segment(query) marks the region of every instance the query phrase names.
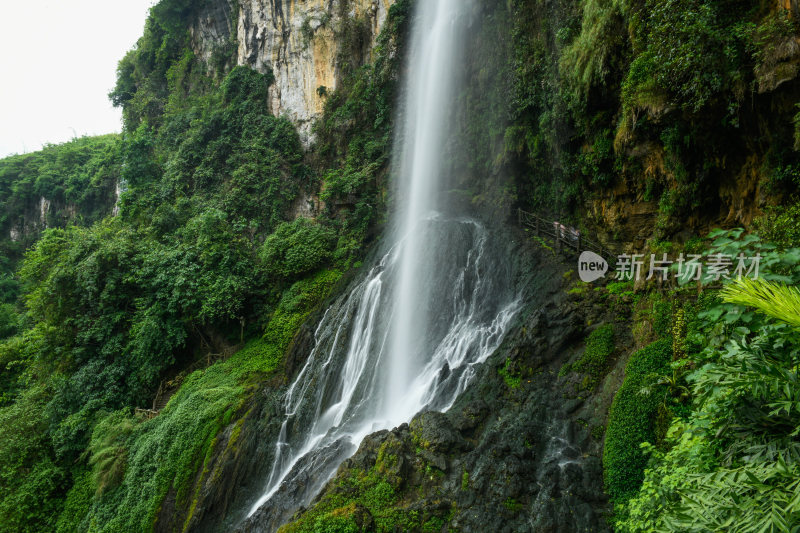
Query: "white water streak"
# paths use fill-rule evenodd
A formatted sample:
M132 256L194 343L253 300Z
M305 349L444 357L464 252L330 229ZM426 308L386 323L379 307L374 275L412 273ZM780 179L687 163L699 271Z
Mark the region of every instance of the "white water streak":
M498 346L519 304L508 291L508 280L496 272L487 230L479 222L464 218L450 218L437 214L444 170L440 165L450 122L466 15L471 8L469 0L425 0L418 3L406 91L404 124L397 140L400 211L397 215L393 246L352 291L328 309L316 331L314 349L284 397L285 417L276 446L273 467L263 495L251 506L250 515L269 502L282 486L294 483L303 487L302 498L296 505L305 505L333 474L341 459L352 454L366 435L410 421L415 414L429 408L448 410L475 374L474 366L485 361Z

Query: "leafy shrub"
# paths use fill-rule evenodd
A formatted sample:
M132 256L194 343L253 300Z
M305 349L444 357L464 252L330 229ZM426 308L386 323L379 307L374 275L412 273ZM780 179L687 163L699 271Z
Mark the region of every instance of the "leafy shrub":
M183 76L193 78L194 84L175 84L174 66L180 63L190 47L187 22L193 18L205 2L192 2L188 0L162 0L152 7L144 28L144 33L133 49L126 54L117 66L117 82L109 97L114 105L122 107L125 129L131 131L144 122L156 127L161 124L165 110L177 92L184 96L183 91L201 85L206 73L206 66L196 60L185 66Z
M625 501L636 494L642 482L647 459L640 447L642 443L655 441L655 417L661 400L654 394L645 395L640 391L649 384L652 374L668 374L671 357L671 340L661 339L634 353L626 366L625 379L614 399L609 414L603 460L606 491L614 502L620 503Z
M18 331L20 318L12 304L8 304L0 303L0 340L14 335Z
M268 89L275 79L273 75L270 71L266 75L262 75L252 69L242 66L237 66L227 75L221 87L222 93L226 101L236 104L252 99L263 102L267 101L268 95Z
M290 279L296 278L313 271L321 266L330 259L335 236L332 230L304 218L299 218L292 222L281 224L272 235L267 238L260 251L260 256L269 272L279 278Z
M754 229L763 240L771 242L782 248L787 248L800 247L800 202L795 202L789 205L767 208L764 215L754 220Z
M664 453L648 446L652 459L640 492L621 509L618 531L629 532L646 530L692 532L727 530L740 532L763 531L787 531L800 520L800 487L797 434L800 429L800 412L796 409L797 369L800 340L796 329L782 322L800 323L796 290L767 282L747 283L729 287L724 292L724 300L750 305L779 319L753 318L743 313L728 326L733 335L718 336L721 325L715 312L702 314L701 332L707 340L695 359L706 362L689 377L695 402L693 411L684 419L675 419L668 435L669 452Z
M33 532L54 530L63 502L63 488L68 479L68 472L57 464L51 450L47 432L48 420L45 409L50 392L42 386L33 386L23 392L16 402L0 410L0 532Z
M96 494L96 489L93 479L92 471L87 470L83 471L79 470L73 477L74 481L65 499L61 513L56 524L56 533L72 533L87 530L88 526L84 522L89 512L93 499Z
M637 38L643 49L633 60L622 90L623 106L662 106L669 102L688 110L696 111L709 104L725 90L739 91L738 98L743 98L743 89L738 71L744 60L740 25L742 15L750 8L749 4L736 0L713 2L702 0L651 0L643 2Z
M587 388L593 388L602 378L608 370L609 360L615 349L614 336L614 332L612 324L604 324L591 332L587 338L585 350L581 357L572 365L572 371L588 374L589 379L587 383Z

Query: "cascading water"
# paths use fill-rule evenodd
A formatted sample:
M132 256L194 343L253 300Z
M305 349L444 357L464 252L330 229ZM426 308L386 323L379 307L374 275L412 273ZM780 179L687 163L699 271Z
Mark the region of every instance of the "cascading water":
M248 516L260 514L259 524L280 524L302 505L307 505L344 459L353 454L364 437L378 430L394 428L425 409L447 410L474 376L474 366L481 363L498 347L519 304L510 287L509 275L499 263L487 229L471 218L444 214L441 196L447 173L442 161L453 110L453 94L458 81L459 54L471 5L469 0L426 0L419 2L413 33L401 135L397 137L395 169L398 177L397 211L392 245L367 275L325 313L315 332L315 345L305 364L283 399L285 414L265 491L252 507Z

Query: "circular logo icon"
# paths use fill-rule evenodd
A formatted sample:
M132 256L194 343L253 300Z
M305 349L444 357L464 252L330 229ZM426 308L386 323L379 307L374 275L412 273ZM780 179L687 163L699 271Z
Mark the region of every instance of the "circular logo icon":
M604 277L604 276L608 270L609 266L603 257L591 251L584 251L580 256L578 262L578 270L580 279L584 282L590 283Z

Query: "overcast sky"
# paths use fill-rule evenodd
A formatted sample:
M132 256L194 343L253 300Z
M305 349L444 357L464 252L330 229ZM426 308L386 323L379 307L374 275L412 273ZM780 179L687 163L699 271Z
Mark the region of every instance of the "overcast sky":
M44 144L68 141L75 136L102 134L121 131L121 112L110 105L107 95L114 86L116 65L142 34L147 13L154 0L0 0L0 156L38 150Z

